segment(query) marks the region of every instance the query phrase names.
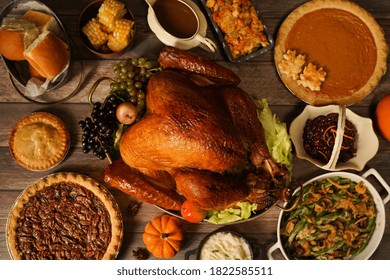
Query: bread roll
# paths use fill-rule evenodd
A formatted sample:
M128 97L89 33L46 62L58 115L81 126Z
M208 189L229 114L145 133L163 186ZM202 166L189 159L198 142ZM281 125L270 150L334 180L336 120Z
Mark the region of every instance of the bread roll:
M45 31L50 31L54 33L58 36L60 36L61 32L60 26L58 24L57 20L52 16L42 12L38 11L30 10L25 13L21 18L30 22L36 25L36 26L42 34Z
M18 61L25 60L24 54L23 53L32 42L38 37L39 33L39 29L32 23L23 19L9 19L4 22L0 29L0 52L6 59Z
M35 68L29 63L28 64L28 70L31 78L34 78L44 81L47 79L43 77L42 77L38 70Z
M57 36L53 33L49 31L45 31L40 34L38 38L25 50L24 55L27 60L40 74L42 76L46 78L53 78L62 72L69 62L70 55L67 44L64 42Z

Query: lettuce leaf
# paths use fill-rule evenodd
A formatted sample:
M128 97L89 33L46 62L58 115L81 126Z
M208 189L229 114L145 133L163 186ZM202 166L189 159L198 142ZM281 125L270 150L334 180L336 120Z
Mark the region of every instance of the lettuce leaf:
M273 159L277 162L285 165L290 174L290 179L292 172L292 146L291 139L288 133L286 124L282 122L273 114L268 105L266 99L254 100L257 108L258 117L264 129L266 144ZM257 204L252 204L249 202L239 202L235 208L230 208L220 211L208 211L206 219L209 223L218 224L224 224L238 221L249 218L252 214L256 214Z
M241 220L246 219L248 219L252 214L253 212L255 215L255 209L256 211L258 205L255 203L251 204L250 202L240 202L236 204L237 208L228 208L224 210L219 211L215 210L208 211L206 218L206 221L210 223L217 224L223 224L230 223Z
M286 123L281 122L272 112L269 107L265 98L261 100L254 100L255 103L258 109L258 117L264 129L265 135L266 144L268 148L273 159L277 162L285 165L290 174L291 179L292 167L292 146L291 139L289 135L287 130Z

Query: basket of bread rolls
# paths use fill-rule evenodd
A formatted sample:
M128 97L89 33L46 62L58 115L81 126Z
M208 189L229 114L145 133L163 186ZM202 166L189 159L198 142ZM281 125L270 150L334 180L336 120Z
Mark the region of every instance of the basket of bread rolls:
M69 74L69 68L71 61L71 54L69 41L66 32L58 18L46 5L36 1L14 1L4 8L0 16L1 23L0 30L0 53L7 68L13 85L20 92L20 86L24 87L23 94L30 98L34 98L57 88L64 84L68 78ZM15 80L20 84L17 86ZM59 97L58 102L63 97Z

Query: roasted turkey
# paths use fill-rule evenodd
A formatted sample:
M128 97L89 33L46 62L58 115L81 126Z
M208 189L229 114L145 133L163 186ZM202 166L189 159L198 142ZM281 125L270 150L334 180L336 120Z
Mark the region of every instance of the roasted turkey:
M182 202L188 200L207 210L222 210L228 207L233 207L237 202L244 201L257 202L260 208L271 205L282 191L276 188L288 179L289 174L284 166L275 162L271 157L265 142L263 127L257 116L257 108L251 97L237 86L241 80L233 72L202 57L167 46L161 52L158 61L164 70L152 76L147 86L146 101L147 111L142 119L127 129L120 142L121 159L115 161L107 167L104 180L114 187L143 201L152 203L167 209L179 210Z

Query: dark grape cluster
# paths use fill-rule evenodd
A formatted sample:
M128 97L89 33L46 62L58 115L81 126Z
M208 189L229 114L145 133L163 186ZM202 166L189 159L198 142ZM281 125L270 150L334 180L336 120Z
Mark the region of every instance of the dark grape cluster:
M113 70L116 77L110 85L111 89L108 96L103 104L98 102L94 103L91 116L79 122L79 125L83 131L82 140L83 152L88 153L92 151L94 155L101 159L105 159L109 153L114 147L117 148L117 144L123 132L128 126L120 124L116 117L116 108L123 102L128 101L132 103L137 107L138 113L138 119L142 117L145 110L145 96L147 83L152 75L156 72L161 71L161 67L153 68L153 63L146 58L142 57L140 58L130 58L113 65Z
M88 154L91 150L94 155L103 160L106 158L114 144L113 136L119 125L116 116L116 108L122 101L114 95L109 95L106 99L104 103L97 102L93 104L93 108L90 116L79 122L79 125L83 131L82 142L83 152Z

